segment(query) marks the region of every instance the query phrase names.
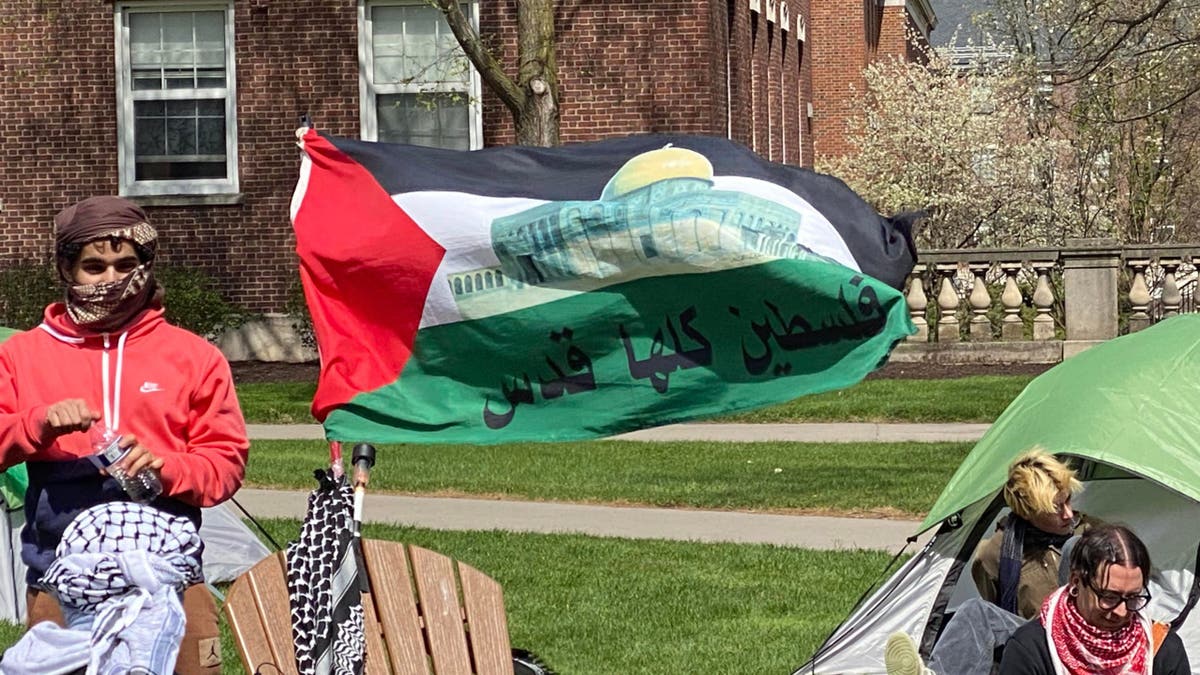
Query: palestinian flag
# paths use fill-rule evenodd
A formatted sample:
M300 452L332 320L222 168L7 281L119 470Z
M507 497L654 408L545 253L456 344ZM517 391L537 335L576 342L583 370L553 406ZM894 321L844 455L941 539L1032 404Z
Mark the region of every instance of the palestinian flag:
M466 152L332 138L310 129L301 136L305 156L292 207L303 284L323 363L312 411L333 441L483 443L587 438L748 409L854 384L885 361L892 347L914 330L899 289L916 261L906 222L881 217L838 179L766 161L739 145L721 138L644 135L555 148L502 147Z

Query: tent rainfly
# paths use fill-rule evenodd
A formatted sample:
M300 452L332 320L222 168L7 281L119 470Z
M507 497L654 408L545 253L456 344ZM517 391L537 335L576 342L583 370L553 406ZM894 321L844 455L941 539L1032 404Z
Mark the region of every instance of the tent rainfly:
M1146 611L1156 620L1174 622L1187 650L1194 672L1200 672L1200 617L1191 611L1200 593L1196 572L1200 546L1200 409L1200 315L1180 315L1138 333L1108 341L1071 358L1035 379L1009 406L961 464L920 527L920 533L937 528L928 544L860 604L795 675L884 673L883 653L887 637L897 631L911 635L927 659L947 620L963 601L978 596L968 568L977 544L993 532L996 521L1007 512L1000 494L1011 460L1035 445L1070 460L1078 469L1085 489L1075 500L1076 509L1106 521L1128 525L1147 543L1154 568L1149 586L1153 599Z

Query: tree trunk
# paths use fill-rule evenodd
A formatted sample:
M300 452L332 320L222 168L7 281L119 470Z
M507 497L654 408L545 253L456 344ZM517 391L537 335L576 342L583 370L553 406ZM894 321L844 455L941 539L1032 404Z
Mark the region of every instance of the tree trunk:
M516 139L518 144L545 147L560 145L558 110L554 95L545 81L539 78L532 81L527 88L523 109L514 113L513 117L516 130Z
M510 107L513 116L518 144L548 147L560 144L559 128L557 67L555 58L554 5L553 0L518 0L518 54L519 64L517 84L524 94L520 107Z
M455 37L489 89L502 101L512 116L518 144L548 147L560 144L559 125L557 67L555 57L554 0L518 0L518 71L515 79L506 75L500 63L488 50L461 9L458 0L432 0L435 6L443 12Z

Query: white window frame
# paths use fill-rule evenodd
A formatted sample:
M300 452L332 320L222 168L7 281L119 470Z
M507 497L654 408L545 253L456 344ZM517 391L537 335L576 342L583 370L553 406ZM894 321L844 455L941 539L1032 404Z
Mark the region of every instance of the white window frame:
M371 9L379 6L428 5L427 0L359 0L358 5L360 112L361 140L378 141L378 121L376 115L376 96L382 94L454 93L461 90L449 88L430 88L428 84L396 84L374 85L374 52L372 40L373 30ZM468 98L468 117L469 149L474 150L483 147L481 88L481 79L473 64L469 64L469 89L464 93ZM462 0L469 4L471 21L477 32L479 24L479 0Z
M225 195L239 193L237 138L234 21L234 0L189 2L118 2L114 13L117 92L117 118L119 195L126 196L197 195ZM211 11L225 12L225 87L171 90L134 90L131 81L128 16L133 13ZM225 99L226 179L136 180L135 128L134 100L193 100L199 98L219 98Z

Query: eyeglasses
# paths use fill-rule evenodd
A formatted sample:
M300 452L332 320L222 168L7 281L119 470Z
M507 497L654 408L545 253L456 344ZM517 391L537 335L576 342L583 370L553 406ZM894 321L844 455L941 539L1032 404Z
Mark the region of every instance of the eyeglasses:
M1089 580L1087 584L1096 597L1098 606L1103 610L1110 611L1123 603L1129 611L1134 612L1139 611L1147 606L1151 598L1151 594L1147 590L1137 594L1123 595L1110 591L1096 588Z

